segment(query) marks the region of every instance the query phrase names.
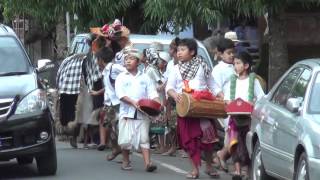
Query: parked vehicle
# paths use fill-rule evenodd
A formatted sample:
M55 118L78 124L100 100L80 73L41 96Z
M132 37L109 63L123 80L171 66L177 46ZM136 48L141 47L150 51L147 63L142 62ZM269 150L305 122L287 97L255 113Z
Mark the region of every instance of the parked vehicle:
M164 50L168 52L169 50L169 46L171 42L175 37L176 36L160 35L143 35L134 34L130 35L130 40L133 44L134 47L138 49L142 52L143 49L149 48L150 44L153 42L159 42L164 45ZM213 68L213 64L208 52L207 51L205 47L201 42L197 40L198 48L198 55L202 56L207 62L211 68L212 69Z
M16 158L19 164L27 164L32 163L34 158L36 159L38 170L40 174L47 175L52 175L56 173L57 167L57 161L52 117L47 104L46 92L39 79L38 73L42 72L51 66L49 60L39 60L39 65L42 64L38 69L33 66L22 44L12 29L0 23L0 85L0 160L5 161Z
M142 52L144 48L149 48L150 44L153 42L159 42L164 45L164 50L167 51L169 50L169 45L171 42L175 37L176 36L160 35L145 35L131 34L129 37L130 41L133 43L133 47L140 50ZM87 40L91 37L88 33L83 33L85 34L80 34L76 35L73 41L70 49L69 54L82 53L87 53L89 50L89 45L87 44ZM211 68L213 68L213 64L208 52L207 51L203 44L199 41L197 41L198 45L198 54L202 56L208 63Z
M320 100L318 95L320 94L320 59L310 59L296 63L286 72L265 97L257 101L252 116L251 129L247 135L246 141L248 150L251 155L252 161L252 180L259 180L269 179L270 176L282 179L307 180L314 180L320 178Z

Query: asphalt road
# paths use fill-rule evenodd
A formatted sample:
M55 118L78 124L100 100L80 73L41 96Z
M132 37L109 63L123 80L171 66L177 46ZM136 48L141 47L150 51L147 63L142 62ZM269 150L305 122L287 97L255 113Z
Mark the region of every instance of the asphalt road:
M58 170L55 176L38 176L35 160L31 165L19 166L15 160L8 162L0 162L0 179L24 179L28 180L35 179L43 179L50 180L54 179L69 180L119 180L125 179L136 180L146 179L159 180L168 179L172 180L179 179L184 179L190 167L188 160L179 156L175 157L168 157L152 154L153 163L158 166L158 170L153 173L148 173L144 171L143 162L141 155L137 153L133 153L131 157L133 169L132 171L124 171L120 169L120 164L121 156L111 162L106 161L105 157L108 150L102 152L92 149L87 150L81 148L77 149L73 149L66 143L57 142L58 166ZM221 175L220 180L232 180L231 176L220 171ZM203 171L203 167L202 167L200 179L210 179Z

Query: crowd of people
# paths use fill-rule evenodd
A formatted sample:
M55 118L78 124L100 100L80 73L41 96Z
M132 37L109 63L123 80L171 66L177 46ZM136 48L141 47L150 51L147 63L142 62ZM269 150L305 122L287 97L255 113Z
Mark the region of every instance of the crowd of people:
M69 141L73 148L78 148L77 139L82 127L84 131L84 148L89 148L91 143L95 140L94 133L95 128L99 130L99 136L97 149L102 150L111 145L112 152L105 157L110 162L122 153L122 163L120 168L125 171L132 170L129 151L134 150L141 152L144 160L144 167L147 172L154 172L158 167L151 162L150 153L151 143L151 134L157 143L156 153L171 156L176 154L177 149L182 149L190 160L191 169L186 178L193 179L198 179L202 158L205 162L205 173L212 178L219 178L218 168L228 171L226 161L231 157L235 167L235 171L231 173L235 179L243 178L242 167L250 165L247 151L245 145L245 136L249 129L249 124L237 124L237 116L230 116L224 119L216 119L188 117L181 117L177 115L175 105L182 102L182 93L208 93L217 100L225 101L226 106L238 97L252 104L265 94L254 73L251 73L252 59L247 52L236 49L235 41L230 38L219 38L214 49L217 64L212 70L204 59L196 53L198 48L196 39L173 39L168 52L164 51L163 45L158 42L152 42L149 48L145 49L141 52L133 48L129 38L130 31L117 20L112 24L106 25L101 28L91 28L92 39L89 43L91 48L88 54L74 55L64 60L58 72L57 79L58 89L60 96L60 120L72 137ZM141 110L138 101L144 98L148 98L161 104L161 114L151 117ZM217 131L217 122L222 121L225 129L224 147L214 154L214 148L219 142ZM67 72L76 67L79 72ZM72 77L73 83L69 86L71 79L65 77Z

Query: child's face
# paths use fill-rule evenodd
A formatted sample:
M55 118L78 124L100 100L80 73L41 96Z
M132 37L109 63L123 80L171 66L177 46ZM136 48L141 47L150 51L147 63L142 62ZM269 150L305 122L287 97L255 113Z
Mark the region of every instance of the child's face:
M187 61L192 59L195 53L192 49L192 51L186 46L178 46L177 51L177 56L179 61Z
M129 72L132 71L136 70L139 64L139 61L136 57L129 55L125 58L125 66L126 68Z
M231 49L227 49L220 55L222 59L225 63L232 64L234 60L234 55L235 51L234 53L234 48L229 48Z
M244 64L240 59L236 58L234 60L234 66L235 70L238 75L243 75L243 74L248 72L249 64Z

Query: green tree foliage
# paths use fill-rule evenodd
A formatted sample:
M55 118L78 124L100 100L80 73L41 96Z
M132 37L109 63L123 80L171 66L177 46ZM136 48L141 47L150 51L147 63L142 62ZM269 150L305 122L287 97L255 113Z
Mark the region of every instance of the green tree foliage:
M112 19L116 16L118 12L129 7L134 1L122 0L116 0L118 1L110 0L27 0L1 0L0 3L2 3L4 7L4 14L7 20L11 19L18 15L23 15L27 17L31 18L39 23L46 29L47 29L56 24L59 16L64 15L64 13L68 11L71 14L77 14L79 18L78 24L80 28L82 27L86 28L90 26L96 25L100 25L105 19Z

